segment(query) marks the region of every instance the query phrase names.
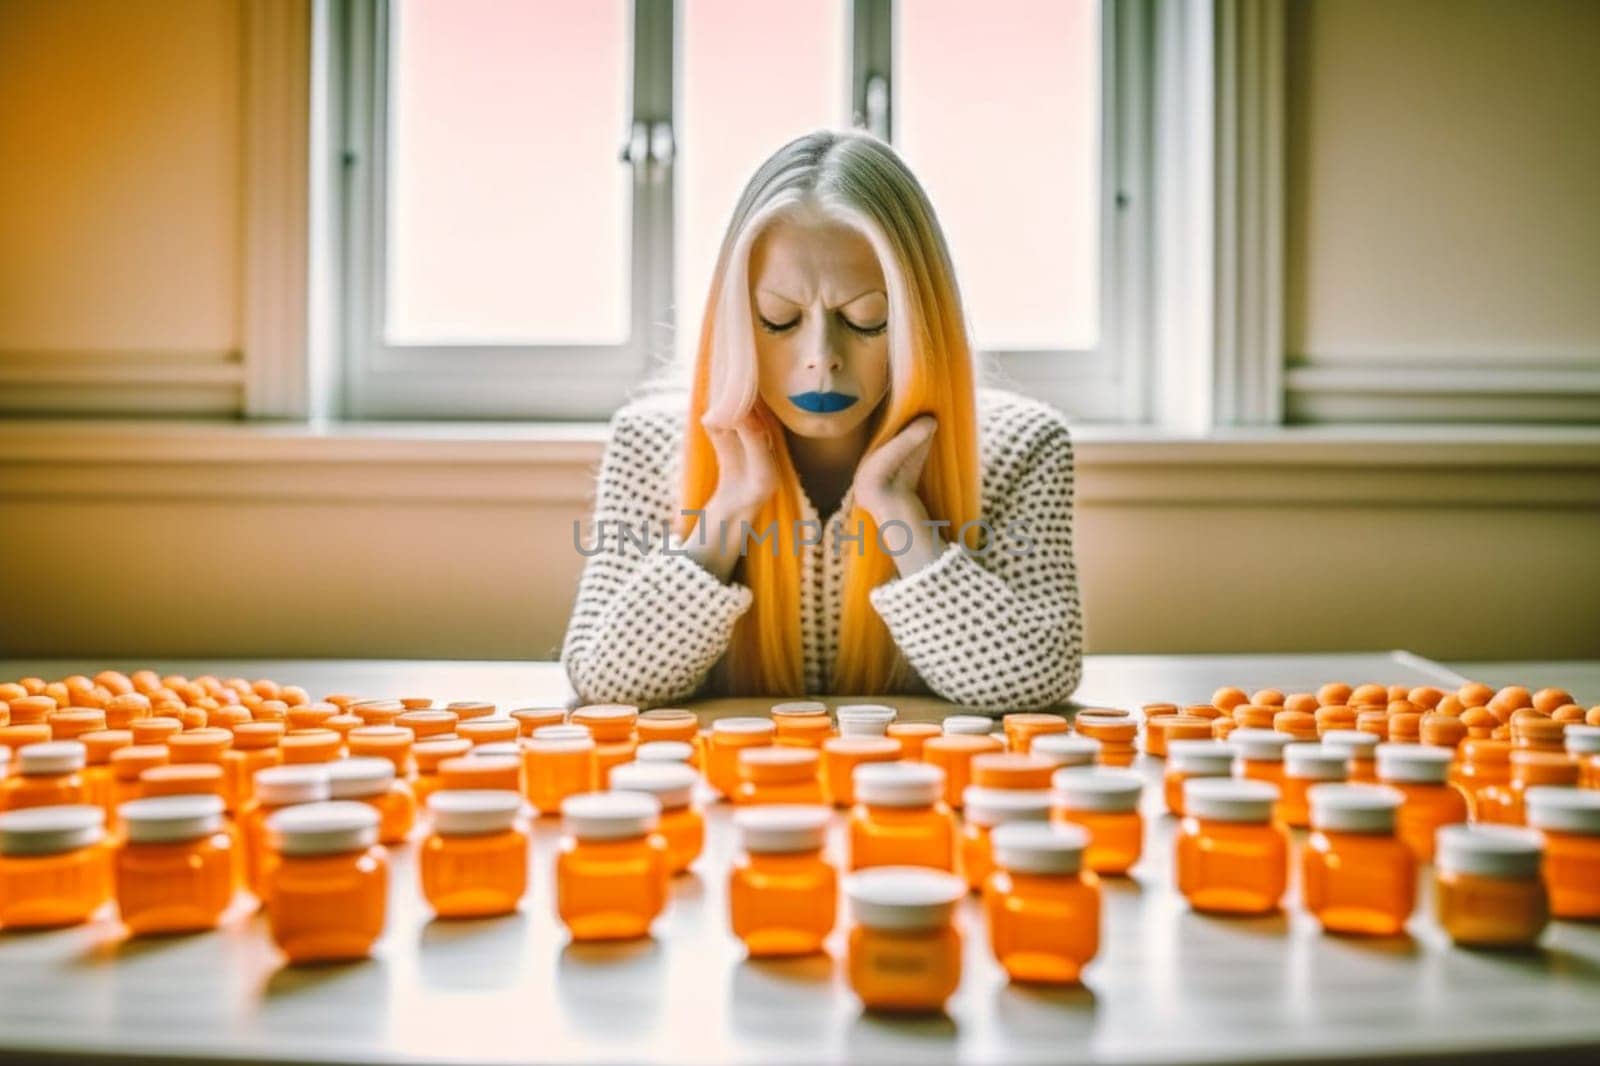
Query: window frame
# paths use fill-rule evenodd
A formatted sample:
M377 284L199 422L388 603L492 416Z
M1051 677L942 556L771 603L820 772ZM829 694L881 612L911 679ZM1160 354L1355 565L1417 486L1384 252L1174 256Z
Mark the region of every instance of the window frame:
M620 136L619 164L633 168L630 337L621 345L390 345L383 340L388 102L389 0L342 0L334 13L337 107L342 144L337 160L341 226L339 282L340 411L349 418L606 420L648 370L672 350L675 292L673 157L680 0L631 0L631 120ZM1146 0L1100 0L1099 344L1089 349L997 349L977 353L994 382L1050 402L1082 421L1141 422L1151 417L1148 343L1150 316L1150 29ZM848 18L852 116L838 116L893 140L893 70L898 39L893 0L855 0Z

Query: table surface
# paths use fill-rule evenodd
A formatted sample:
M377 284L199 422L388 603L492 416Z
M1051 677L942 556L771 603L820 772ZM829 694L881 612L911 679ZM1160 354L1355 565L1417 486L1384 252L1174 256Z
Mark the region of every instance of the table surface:
M1173 826L1153 788L1146 793L1147 852L1131 878L1105 880L1102 947L1081 988L1050 991L1009 985L989 954L975 900L965 902L960 916L967 933L964 979L945 1016L912 1020L864 1016L840 974L838 933L830 957L774 963L746 960L726 927L723 880L733 852L725 807L710 807L707 851L690 874L679 878L653 939L630 945L570 945L553 914L550 867L559 826L550 818L536 825L530 893L515 916L467 923L433 920L420 901L410 846L394 848L389 925L371 961L330 967L286 968L256 914L235 913L218 932L171 939L128 941L113 920L49 932L0 934L0 1053L25 1058L45 1051L69 1055L288 1061L818 1062L1250 1061L1490 1054L1541 1048L1543 1060L1592 1061L1600 1036L1600 926L1556 922L1531 954L1479 953L1451 947L1431 919L1426 891L1404 938L1365 940L1324 936L1292 893L1279 917L1230 921L1193 914L1173 889L1170 857ZM1077 702L1094 706L1199 701L1223 683L1304 691L1328 680L1458 684L1463 673L1402 653L1366 656L1089 657ZM62 675L116 666L271 678L313 691L494 700L505 706L559 703L571 696L558 666L536 663L284 662L0 663L0 678ZM905 718L937 717L951 708L928 700L895 700ZM1520 683L1548 683L1534 664L1500 664ZM710 715L751 710L749 700L695 705ZM1495 683L1476 663L1459 670ZM1140 762L1153 779L1160 763Z

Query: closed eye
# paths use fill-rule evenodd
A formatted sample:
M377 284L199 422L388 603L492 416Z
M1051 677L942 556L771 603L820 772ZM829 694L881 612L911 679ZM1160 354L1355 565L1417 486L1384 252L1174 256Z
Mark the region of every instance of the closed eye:
M874 326L862 326L852 321L847 317L841 316L847 327L857 334L866 337L874 337L883 334L887 327L887 319Z
M763 316L757 315L758 321L762 329L767 332L773 334L780 334L788 331L794 328L800 321L798 317L787 323L783 324L772 323Z

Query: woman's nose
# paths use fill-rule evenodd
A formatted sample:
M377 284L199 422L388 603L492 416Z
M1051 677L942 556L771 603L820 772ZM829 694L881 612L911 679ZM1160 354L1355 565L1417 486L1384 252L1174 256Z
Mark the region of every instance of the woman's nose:
M842 359L839 346L832 330L825 326L814 331L804 352L804 365L807 370L815 370L824 367L831 371L836 371L842 367Z

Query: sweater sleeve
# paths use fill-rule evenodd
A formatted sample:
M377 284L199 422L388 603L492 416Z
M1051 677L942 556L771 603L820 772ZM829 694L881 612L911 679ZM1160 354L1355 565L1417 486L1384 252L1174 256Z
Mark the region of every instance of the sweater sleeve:
M870 599L908 662L936 693L952 702L990 711L1045 708L1065 701L1079 685L1082 666L1082 621L1072 544L1073 455L1066 421L1056 418L1038 435L1006 484L997 490L984 518L988 545L971 552L953 540L936 560L906 577L891 580L871 591Z
M648 705L678 701L693 695L729 644L736 621L751 604L751 590L740 583L725 584L685 554L686 540L668 532L677 507L664 463L676 446L665 413L638 413L625 407L613 418L597 484L592 530L578 546L587 556L560 658L580 701Z

